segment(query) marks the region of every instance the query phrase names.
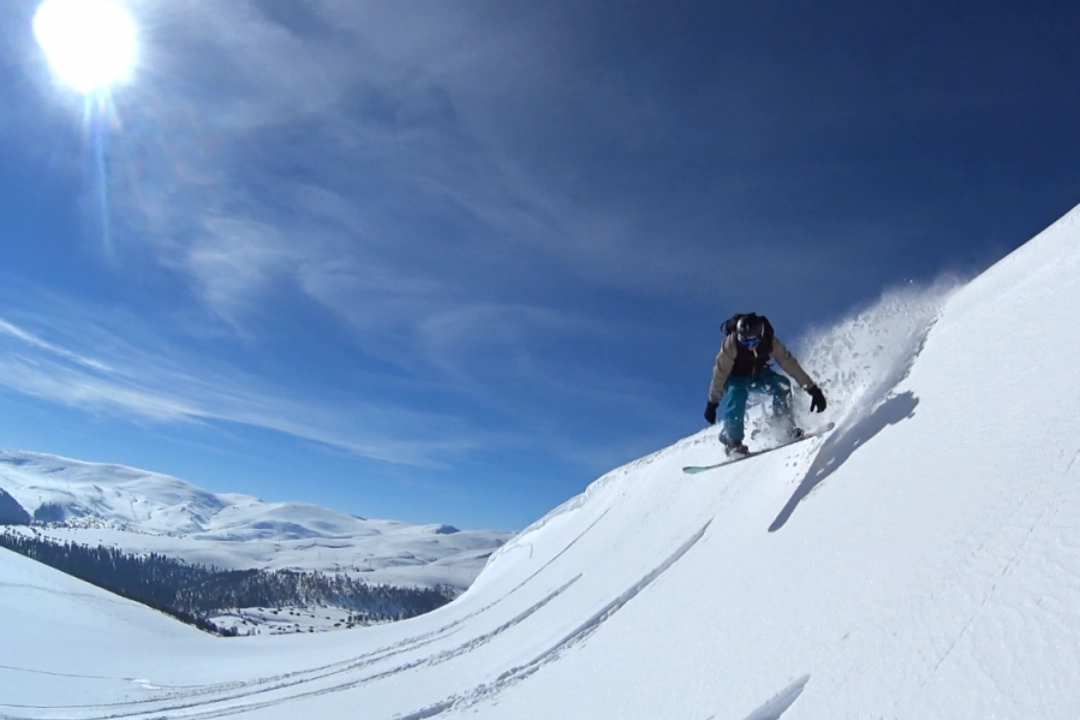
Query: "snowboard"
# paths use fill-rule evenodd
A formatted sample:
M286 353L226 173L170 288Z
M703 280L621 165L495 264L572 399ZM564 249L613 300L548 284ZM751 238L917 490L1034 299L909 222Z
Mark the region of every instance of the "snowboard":
M728 465L761 455L820 436L828 432L834 428L835 424L831 422L820 429L807 433L801 438L769 448L760 450L752 451L745 455L729 458L721 462L709 465L699 466L686 466L682 468L683 472L689 474L695 474Z

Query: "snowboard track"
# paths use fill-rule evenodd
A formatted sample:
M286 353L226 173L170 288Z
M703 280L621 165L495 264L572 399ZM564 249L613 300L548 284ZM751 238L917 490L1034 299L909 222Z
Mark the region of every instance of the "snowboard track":
M153 717L163 712L176 712L225 703L315 682L359 670L400 654L411 652L452 635L465 623L492 608L522 589L572 548L608 514L606 509L569 543L534 572L496 600L438 629L409 638L357 657L321 666L249 681L239 681L194 687L172 686L171 691L154 697L120 703L45 706L8 704L0 703L0 707L16 710L92 710L105 713L87 716L85 720L117 720L121 718ZM479 636L453 649L362 678L329 688L293 696L297 698L345 690L418 666L433 665L449 660L488 642L498 634L519 623L542 608L582 577L577 575L554 592L494 630ZM216 717L234 713L232 709L201 714L188 714L184 717ZM12 716L0 714L6 720L43 720L43 715ZM277 705L282 699L246 706L247 710ZM126 678L95 678L124 680Z
M331 694L351 689L375 680L418 667L436 665L459 656L491 640L504 631L528 618L583 577L578 575L540 602L526 610L497 629L452 649L367 676L280 697L247 702L255 696L300 687L325 678L360 669L376 660L358 660L316 677L297 677L297 674L282 676L283 681L272 687L255 688L226 697L210 698L200 702L180 702L168 707L146 708L136 712L105 715L86 720L113 720L119 718L143 718L147 720L158 720L165 717L189 720L207 720L279 706L292 701ZM427 720L448 711L457 711L471 707L490 699L527 678L574 647L588 639L605 622L654 582L688 552L705 534L711 524L710 520L660 564L616 598L603 606L552 646L529 661L505 671L493 680L410 713L394 715L394 720ZM408 649L415 649L419 644L412 644ZM229 706L211 708L225 703Z
M703 537L711 524L711 520L680 546L674 553L623 593L600 609L554 645L528 662L505 671L492 682L480 685L468 691L407 715L396 716L395 720L425 720L448 710L461 711L493 698L510 687L526 679L549 663L557 659L568 650L588 639L605 622L643 591L675 564Z

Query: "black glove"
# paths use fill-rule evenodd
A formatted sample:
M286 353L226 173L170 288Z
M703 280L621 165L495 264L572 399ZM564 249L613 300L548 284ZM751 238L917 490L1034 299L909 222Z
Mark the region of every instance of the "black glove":
M811 412L823 412L827 406L827 402L823 392L818 386L814 385L806 389L812 399L810 408Z
M718 403L714 402L708 402L704 413L704 417L708 424L713 425L716 421L716 415L718 407Z

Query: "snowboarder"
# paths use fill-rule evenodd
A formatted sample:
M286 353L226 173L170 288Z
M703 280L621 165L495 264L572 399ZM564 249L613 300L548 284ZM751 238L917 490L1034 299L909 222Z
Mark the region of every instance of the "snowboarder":
M822 412L828 407L824 394L775 334L772 326L766 317L750 313L737 314L723 324L722 329L725 336L716 359L704 418L711 425L716 423L717 410L722 396L724 401L723 424L719 439L730 455L746 455L749 451L743 443L746 402L750 391L767 393L771 397L773 413L785 438L795 440L804 434L795 424L792 413L790 380L768 367L773 359L811 395L811 411Z

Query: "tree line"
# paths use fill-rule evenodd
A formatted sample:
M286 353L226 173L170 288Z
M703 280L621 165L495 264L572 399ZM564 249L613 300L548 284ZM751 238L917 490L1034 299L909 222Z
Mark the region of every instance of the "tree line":
M370 623L401 620L429 612L447 603L457 595L451 586L416 588L367 583L341 574L290 570L226 570L210 566L189 563L157 553L133 554L112 547L83 545L13 532L2 532L0 536L0 546L35 560L113 593L146 605L206 631L226 636L238 635L236 628L221 628L206 618L222 611L256 607L270 608L328 606L346 609Z

